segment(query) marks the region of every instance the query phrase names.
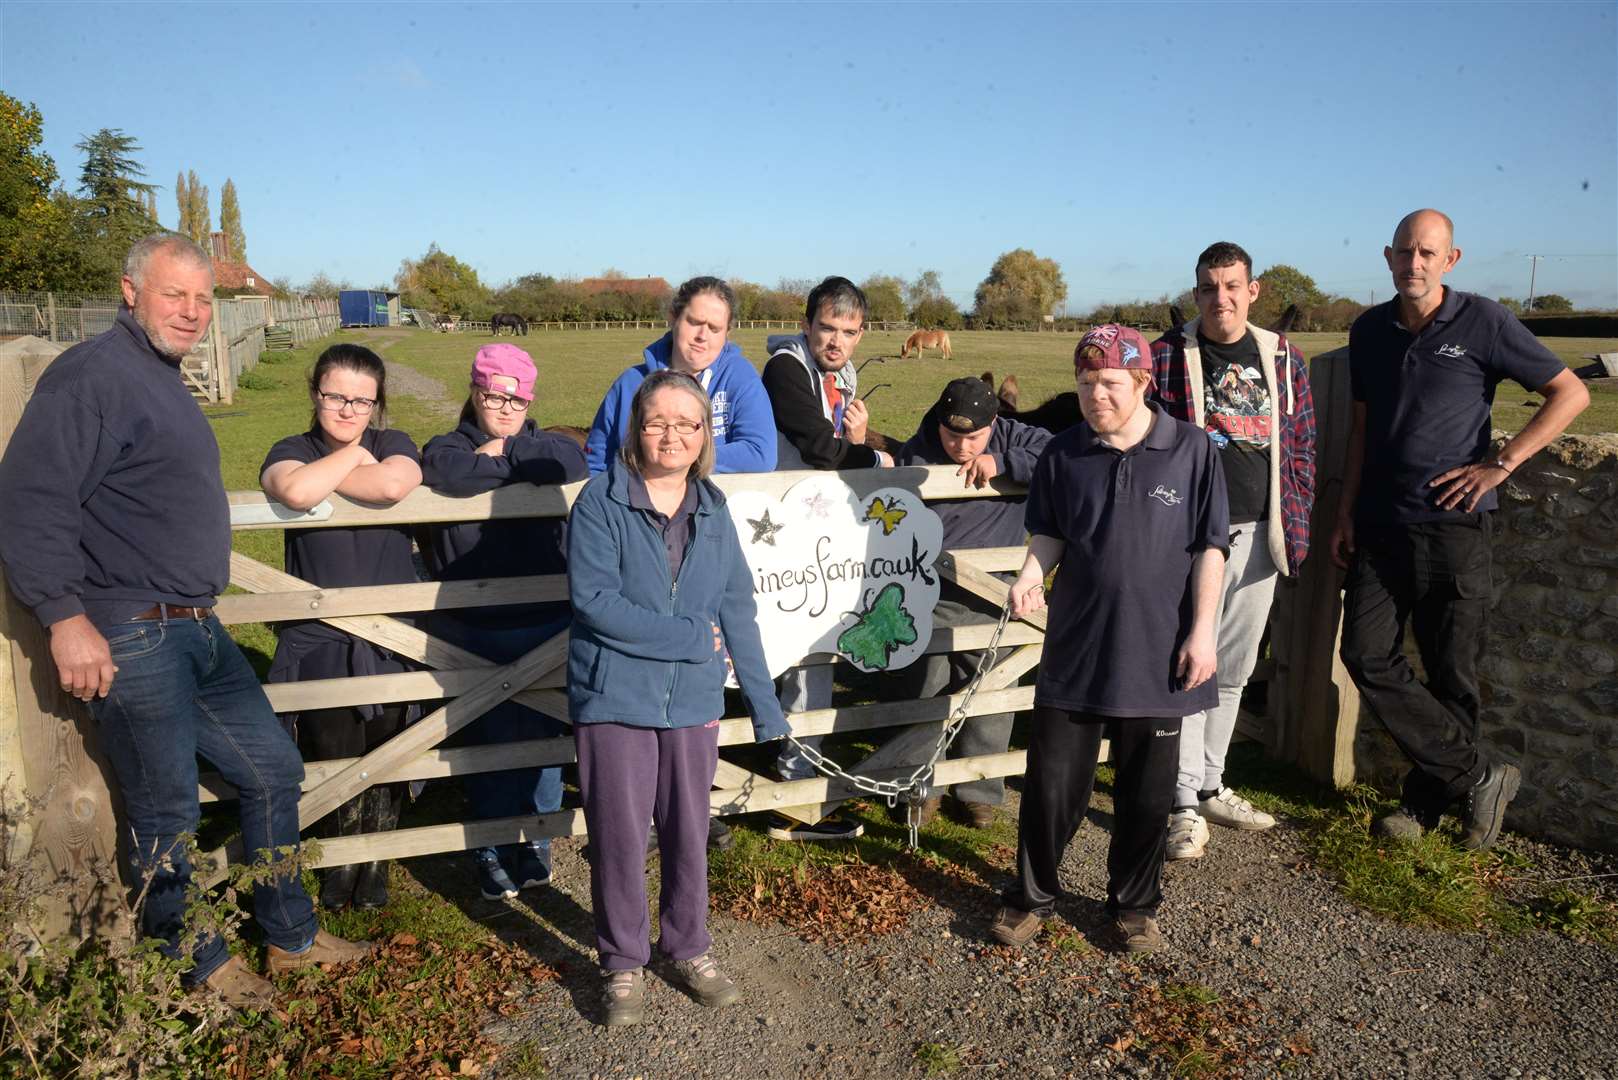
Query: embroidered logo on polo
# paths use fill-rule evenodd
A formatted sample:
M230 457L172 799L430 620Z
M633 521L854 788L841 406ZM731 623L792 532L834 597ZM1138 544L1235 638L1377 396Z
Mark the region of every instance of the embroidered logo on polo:
M1452 344L1446 344L1439 347L1436 351L1438 355L1454 358L1461 358L1465 357L1467 353L1467 349L1463 346Z
M1176 490L1159 484L1152 491L1148 493L1149 497L1156 499L1166 506L1173 506L1180 505L1183 501Z

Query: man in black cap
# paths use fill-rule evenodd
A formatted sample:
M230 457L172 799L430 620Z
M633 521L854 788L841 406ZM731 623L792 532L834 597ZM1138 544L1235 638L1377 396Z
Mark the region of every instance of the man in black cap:
M1051 433L998 416L999 402L986 381L964 377L950 382L896 458L899 465L955 465L966 486L981 488L997 475L1026 486ZM931 505L942 521L944 550L1023 546L1026 537L1023 496L1001 496L942 501ZM962 690L976 672L982 652L927 655L898 674L905 699L921 699ZM968 757L1005 752L1014 720L1011 712L973 717L966 722L951 749L951 756ZM994 807L1004 801L1004 779L992 778L954 786L951 794L972 826L982 829L993 822ZM984 621L968 602L975 598L947 581L933 615L934 627L955 627ZM894 740L906 748L928 753L940 730L937 724L920 724L908 728ZM942 796L933 794L922 806L921 819L924 824L938 812Z

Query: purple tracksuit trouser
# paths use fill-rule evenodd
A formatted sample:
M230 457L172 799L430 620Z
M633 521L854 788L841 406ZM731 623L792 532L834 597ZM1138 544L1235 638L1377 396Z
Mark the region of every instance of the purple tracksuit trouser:
M710 795L717 762L718 720L713 725L671 729L640 728L611 722L575 725L579 779L591 851L591 886L600 966L612 971L643 967L650 961L650 930L646 888L646 847L649 825L656 824L661 862L659 951L672 961L688 960L707 952L712 942L706 926L708 904L707 853Z

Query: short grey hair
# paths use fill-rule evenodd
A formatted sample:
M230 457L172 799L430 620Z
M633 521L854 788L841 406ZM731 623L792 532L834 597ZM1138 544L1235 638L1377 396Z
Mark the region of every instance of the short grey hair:
M129 250L124 261L123 274L131 280L138 291L142 287L146 268L152 256L161 251L208 272L212 277L212 259L198 244L182 234L164 231L148 235L135 242Z

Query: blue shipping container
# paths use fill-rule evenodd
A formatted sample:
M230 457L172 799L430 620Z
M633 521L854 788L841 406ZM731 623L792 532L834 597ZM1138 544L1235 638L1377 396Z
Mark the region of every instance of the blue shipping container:
M339 308L342 327L359 326L389 326L388 294L380 291L346 290L339 293Z

